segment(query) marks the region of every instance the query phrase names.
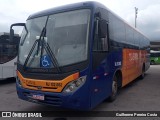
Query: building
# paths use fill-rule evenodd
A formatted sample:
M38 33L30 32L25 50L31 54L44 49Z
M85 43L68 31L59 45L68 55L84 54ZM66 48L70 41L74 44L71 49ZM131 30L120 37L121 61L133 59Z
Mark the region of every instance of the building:
M160 41L151 41L150 44L151 51L152 50L160 51Z

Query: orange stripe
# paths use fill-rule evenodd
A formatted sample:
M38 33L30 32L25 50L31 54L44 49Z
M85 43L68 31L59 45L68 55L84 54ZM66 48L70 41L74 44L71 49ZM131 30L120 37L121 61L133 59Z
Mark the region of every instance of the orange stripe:
M128 84L128 83L132 81L140 75L141 73L142 66L145 61L145 57L146 53L144 50L139 50L127 49L123 49L123 56L122 71L122 76L123 74L122 82L122 86L124 86Z
M49 92L62 92L63 88L70 82L75 80L79 78L79 72L73 74L61 80L48 80L36 79L24 78L19 71L17 71L17 75L19 78L22 84L22 88L23 87L27 89L38 90Z

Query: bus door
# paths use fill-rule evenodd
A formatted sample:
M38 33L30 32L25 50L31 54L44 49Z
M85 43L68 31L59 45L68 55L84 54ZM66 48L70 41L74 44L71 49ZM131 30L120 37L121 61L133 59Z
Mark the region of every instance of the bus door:
M107 80L106 78L108 74L108 59L107 59L109 54L108 51L108 21L105 19L98 17L95 21L95 31L93 47L92 56L92 75L91 82L92 80L91 93L91 107L93 107L97 105L99 103L106 98L107 94L107 88L111 85L109 85Z

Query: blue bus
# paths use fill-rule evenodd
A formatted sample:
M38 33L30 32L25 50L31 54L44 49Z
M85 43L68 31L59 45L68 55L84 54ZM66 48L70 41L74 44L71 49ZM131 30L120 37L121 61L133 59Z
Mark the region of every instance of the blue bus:
M25 23L16 23L11 25L10 30L10 37L14 36L13 26L24 26L19 46L19 51L17 65L17 77L16 84L18 97L23 100L36 103L79 110L90 110L106 99L112 101L116 99L117 93L120 88L126 85L138 77L144 78L146 70L148 70L150 63L149 53L150 49L149 46L150 42L143 34L132 27L112 12L102 4L95 2L84 2L80 3L77 3L54 8L46 10L30 15Z

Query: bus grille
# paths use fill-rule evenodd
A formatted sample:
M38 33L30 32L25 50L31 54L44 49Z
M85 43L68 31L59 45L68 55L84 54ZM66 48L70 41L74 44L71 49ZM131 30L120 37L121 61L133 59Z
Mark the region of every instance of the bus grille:
M44 101L38 100L38 103L42 103L47 104L54 106L61 106L62 104L62 99L59 97L55 96L45 95L45 100ZM31 96L32 95L28 92L23 92L24 96L32 99Z

